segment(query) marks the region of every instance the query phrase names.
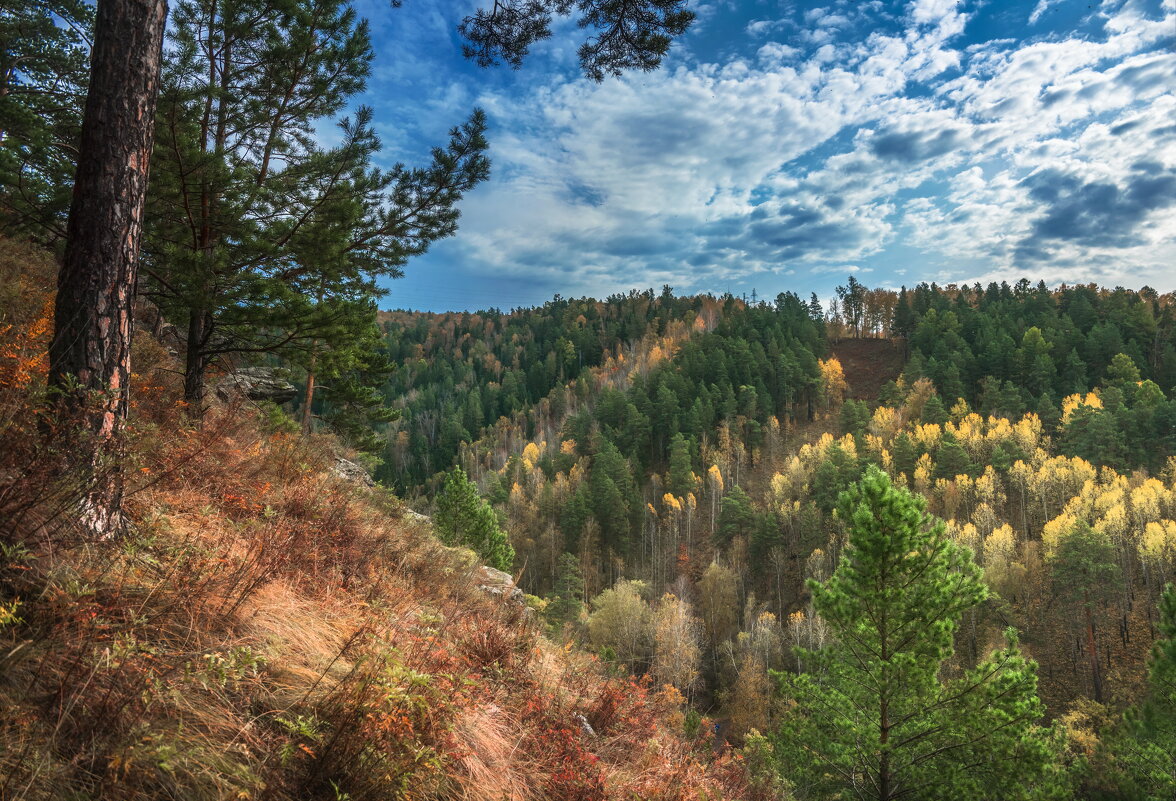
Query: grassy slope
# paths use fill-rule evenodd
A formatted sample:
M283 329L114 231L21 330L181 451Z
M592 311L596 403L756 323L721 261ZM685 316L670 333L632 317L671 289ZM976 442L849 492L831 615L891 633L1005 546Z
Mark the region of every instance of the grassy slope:
M680 736L681 699L604 674L591 658L542 638L521 609L477 590L468 561L438 544L427 529L402 517L397 499L337 479L327 469L333 442L301 440L253 409L214 409L200 429L185 423L173 358L146 336L135 344L137 392L128 450L107 468L127 477L131 532L116 543L86 541L70 511L77 485L63 438L34 413L41 399L52 265L37 253L0 241L0 592L0 798L233 798L674 799L751 797L737 756L713 757L705 732L693 743Z

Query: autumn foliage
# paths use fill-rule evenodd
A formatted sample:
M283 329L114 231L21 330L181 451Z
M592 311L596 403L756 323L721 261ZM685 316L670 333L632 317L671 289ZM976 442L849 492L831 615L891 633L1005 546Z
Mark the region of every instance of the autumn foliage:
M426 526L403 517L400 502L382 490L365 490L330 472L334 441L297 437L275 414L244 406L216 407L199 427L186 423L174 358L147 335L136 337L136 394L127 436L127 509L133 524L125 539L96 542L81 535L57 500L70 491L60 460L40 453L53 442L52 421L37 417L44 382L42 321L51 269L30 270L30 254L2 243L7 275L32 276L25 285L3 281L5 306L0 317L1 502L9 509L0 540L0 798L530 799L676 799L748 797L739 759L714 755L710 739L686 740L680 732L681 696L607 675L594 658L550 643L524 608L482 593L464 552L441 545Z

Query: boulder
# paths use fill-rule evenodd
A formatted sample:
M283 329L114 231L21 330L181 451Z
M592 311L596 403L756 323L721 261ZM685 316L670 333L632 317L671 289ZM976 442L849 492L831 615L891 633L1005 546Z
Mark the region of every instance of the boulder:
M294 398L298 390L287 381L277 376L273 368L259 367L252 367L237 370L229 374L216 385L215 390L217 397L227 403L242 398L254 401L271 401L275 403L283 403Z
M457 546L453 547L449 546L439 545L441 552L448 557L449 564L453 565L455 571L462 572L468 572L473 570L479 563L479 557L475 552L468 548Z
M340 478L368 487L374 487L375 483L365 468L353 461L340 457L336 457L335 462L330 469L332 473Z
M506 572L484 565L480 565L475 575L478 588L491 595L498 597L503 597L521 606L526 606L524 593L516 586L512 576Z
M430 517L409 508L405 507L401 513L403 519L409 522L422 525L432 525L432 521Z

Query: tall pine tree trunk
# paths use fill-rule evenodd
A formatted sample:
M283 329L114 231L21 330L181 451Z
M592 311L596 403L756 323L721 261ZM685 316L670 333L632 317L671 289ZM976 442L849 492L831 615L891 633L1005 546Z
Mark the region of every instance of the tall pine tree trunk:
M98 0L90 84L85 106L77 169L55 309L55 332L50 348L49 385L62 391L61 408L82 423L87 461L93 466L101 450L117 437L128 408L132 315L144 204L152 146L163 37L167 9L166 0ZM116 476L109 487L93 486L85 516L96 533L110 533L120 520L121 488Z

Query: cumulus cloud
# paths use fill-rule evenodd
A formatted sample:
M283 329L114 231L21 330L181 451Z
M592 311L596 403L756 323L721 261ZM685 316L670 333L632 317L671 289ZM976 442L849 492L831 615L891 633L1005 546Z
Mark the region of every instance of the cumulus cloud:
M1150 16L1129 2L1103 12L1098 30L1016 41L969 42L969 10L954 0L913 0L893 26L860 27L877 10L843 3L807 11L808 40L770 41L795 20L784 16L747 22L748 55L719 64L683 59L663 71L596 83L551 79L522 94L489 90L478 100L493 113L495 181L470 195L458 244L466 259L504 275L552 280L561 273L585 293L670 282L681 289L716 289L716 282L753 274L815 273L894 262L889 249L922 254L919 264L902 264L907 276L960 279L1027 272L1070 280L1097 274L1102 280L1174 287L1176 196L1176 56L1168 46L1176 17L1171 7ZM1042 20L1050 4L1041 0L1030 21Z
M1021 246L1029 253L1039 257L1044 251L1044 245L1053 242L1063 242L1094 247L1129 248L1146 242L1143 225L1151 216L1176 204L1176 169L1150 160L1134 164L1132 171L1119 182L1104 179L1090 181L1054 168L1044 169L1024 179L1030 197L1044 209Z

